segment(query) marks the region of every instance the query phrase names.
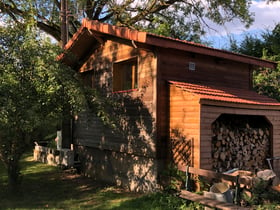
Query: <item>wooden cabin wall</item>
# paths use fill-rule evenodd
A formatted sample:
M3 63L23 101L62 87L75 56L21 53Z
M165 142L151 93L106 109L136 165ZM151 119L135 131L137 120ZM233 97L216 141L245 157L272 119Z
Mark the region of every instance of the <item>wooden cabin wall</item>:
M158 149L164 154L167 154L168 149L167 144L169 133L169 111L168 102L170 97L168 89L168 81L172 80L208 85L220 86L249 89L251 85L251 73L248 65L226 60L219 60L215 58L207 56L193 54L172 49L164 49L162 48L157 51L158 64L157 81L157 92L161 94L157 94L157 129L158 145L162 144L163 146ZM189 70L189 62L195 62L195 71Z
M280 156L280 112L275 110L271 110L267 108L262 109L255 107L250 107L247 109L243 106L242 108L237 105L233 108L229 104L227 108L226 102L223 106L202 105L201 108L200 140L201 149L200 154L200 168L207 169L212 169L212 160L211 145L212 133L211 126L214 121L222 114L234 114L243 115L264 116L272 125L272 137L273 141L271 142L272 148L272 156ZM280 167L280 161L274 161L274 168L278 175L280 174L279 165Z
M249 65L227 60L223 60L216 58L204 55L191 54L187 52L177 51L169 49L163 49L159 51L160 57L160 67L161 79L166 80L182 81L199 84L211 85L228 87L244 89L249 89L251 84L251 74L249 69ZM189 70L189 62L195 63L195 70Z
M86 173L92 176L98 176L107 180L115 181L115 184L120 184L118 180L113 178L122 176L120 180L128 180L121 183L130 183L136 186L136 179L147 181L142 185L138 184L138 190L131 186L131 189L138 191L143 185L146 191L149 188L155 188L155 179L150 177L156 177L157 164L156 159L156 131L155 127L156 115L156 108L155 104L156 98L156 82L155 78L156 68L156 59L152 51L134 47L131 42L120 40L108 40L93 51L93 53L85 63L81 66L80 71L82 75L92 75L92 85L98 92L103 103L99 104L103 107L110 119L110 123L107 125L93 112L87 111L79 115L78 119L75 124L75 143L79 149L80 158L83 159L84 166ZM138 58L138 88L133 90L113 92L113 63L127 60L132 58ZM123 162L126 170L116 168L116 159L120 159L118 166L121 166ZM91 170L98 167L101 170ZM129 157L132 161L126 161ZM101 172L98 174L94 173Z
M170 85L170 120L169 124L170 130L170 141L171 155L171 159L175 164L179 164L184 165L189 164L195 167L200 167L200 147L201 149L200 140L200 109L199 98L196 96L188 93L179 88L174 85Z
M117 125L119 128L115 130L110 129L108 126L104 126L101 120L92 116L86 116L77 122L76 126L79 133L77 138L80 144L92 147L98 147L102 145L108 149L117 145L123 145L123 147L134 147L136 148L126 149L143 155L143 152L140 148L147 144L151 146L144 154L144 155L153 156L155 151L153 139L155 130L154 122L155 118L154 93L155 79L155 59L153 53L140 49L136 49L128 43L121 44L113 41L106 41L104 45L96 50L80 69L81 74L88 72L93 71L94 88L96 88L104 99L104 106L109 115L120 120ZM138 78L139 88L136 90L120 92L113 92L112 86L113 68L113 63L130 59L138 57ZM122 131L131 138L136 138L129 141L123 134ZM118 101L121 102L114 107L111 105ZM91 122L86 124L86 121ZM123 116L117 116L118 114ZM117 111L120 113L115 113Z

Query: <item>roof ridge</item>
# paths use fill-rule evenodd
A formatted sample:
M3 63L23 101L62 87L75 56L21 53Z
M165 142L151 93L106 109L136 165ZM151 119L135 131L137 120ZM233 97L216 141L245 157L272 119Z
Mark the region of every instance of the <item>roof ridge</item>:
M148 39L149 35L151 37L163 39L173 41L179 43L186 44L194 47L198 47L206 50L210 52L216 51L215 56L219 57L218 54L224 54L225 59L230 59L230 55L241 57L246 60L242 62L252 62L252 64L261 66L263 65L270 68L276 68L276 62L264 60L260 58L255 57L238 53L216 48L210 47L203 44L189 41L156 34L149 32L141 31L133 29L123 26L118 26L107 23L100 22L96 20L91 20L85 17L82 22L82 26L91 29L117 36L127 39L130 39L136 41L153 45L158 46L157 43L152 39L150 42ZM256 61L254 63L252 59ZM203 52L206 53L208 52Z
M254 66L272 68L276 68L277 64L276 62L261 59L224 50L212 48L202 44L160 35L128 28L128 27L112 25L108 23L103 23L96 20L91 20L84 18L81 26L65 46L63 54L58 59L62 60L65 59L65 54L70 51L74 51L78 54L77 61L87 52L82 49L86 44L85 40L94 38L95 32L98 36L95 38L98 39L100 35L114 36L134 42L142 43L146 45L161 48L172 49L207 56L248 64ZM137 46L137 43L133 43L134 46Z
M146 41L147 32L137 30L122 26L118 26L107 23L100 22L96 20L91 20L87 18L84 18L82 22L82 27L86 28L89 30L93 30L97 31L101 33L109 34L115 36L122 37L122 38L136 41L145 43Z

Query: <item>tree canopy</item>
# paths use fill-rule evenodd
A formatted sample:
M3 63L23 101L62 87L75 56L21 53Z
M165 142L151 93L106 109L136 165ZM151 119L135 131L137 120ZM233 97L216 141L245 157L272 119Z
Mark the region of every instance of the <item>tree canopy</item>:
M7 168L10 186L13 188L18 183L19 169L18 161L28 145L36 140L35 131L43 127L47 128L57 122L62 115L63 107L67 104L71 104L73 111L79 111L83 103L83 94L80 94L79 84L74 71L64 66L55 60L58 52L58 47L45 40L41 39L30 24L19 24L17 25L9 25L0 27L0 124L0 160L4 163Z
M136 1L130 0L68 0L68 11L69 33L70 37L75 33L81 22L81 19L85 17L89 19L115 24L115 25L144 30L163 35L189 40L199 40L201 34L204 34L205 29L208 25L208 19L220 25L231 21L236 18L240 20L245 26L249 26L253 22L252 14L248 11L252 0L215 0L207 0L203 1L199 0L140 0ZM30 12L33 8L35 11L33 18L37 21L37 25L40 29L53 36L56 40L60 41L61 37L60 20L60 0L31 0L25 1L3 0L0 3L0 12L3 18L9 18L16 22L21 22Z
M231 40L230 46L229 50L232 51L244 54L261 58L264 54L264 50L266 56L273 56L280 55L280 47L279 49L280 43L280 23L279 23L275 25L274 29L270 31L266 30L262 31L261 36L257 36L247 33L241 42L238 44L236 40Z
M229 50L240 53L261 58L272 60L278 62L280 61L280 23L278 23L273 30L269 31L263 31L261 37L256 37L250 34L246 35L239 45L236 40L232 40L231 45ZM280 78L280 65L275 69L262 69L258 71L254 72L254 79L253 84L255 89L260 93L274 98L280 101L280 82L279 84Z

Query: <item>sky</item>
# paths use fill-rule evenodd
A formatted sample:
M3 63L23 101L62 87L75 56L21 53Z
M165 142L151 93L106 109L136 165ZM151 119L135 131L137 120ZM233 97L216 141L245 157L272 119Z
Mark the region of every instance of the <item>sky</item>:
M268 4L262 0L254 0L249 10L254 13L254 17L255 21L248 29L237 20L233 22L228 23L224 26L218 26L211 23L211 27L215 28L215 31L209 30L207 34L203 39L211 42L213 47L221 49L227 49L229 46L229 36L234 37L238 41L242 40L242 37L249 33L257 36L261 34L265 29L272 30L278 22L280 24L280 1Z

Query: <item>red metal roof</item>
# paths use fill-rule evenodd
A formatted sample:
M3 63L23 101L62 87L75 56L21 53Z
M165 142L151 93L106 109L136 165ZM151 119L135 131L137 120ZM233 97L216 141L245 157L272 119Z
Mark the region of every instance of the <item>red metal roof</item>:
M102 23L93 20L83 19L82 25L65 47L65 52L58 58L61 60L65 59L65 54L70 51L77 55L78 59L82 59L82 57L86 52L87 48L90 47L87 40L97 39L107 35L129 40L140 43L151 45L158 47L176 49L184 51L212 56L225 59L232 60L253 65L258 66L272 68L276 68L277 63L245 55L234 53L227 51L213 48L200 44L183 40L176 39L169 37L161 36L145 32L138 31L123 27L114 26L106 23ZM84 52L81 51L85 48Z
M205 99L207 100L218 101L235 103L244 104L258 105L273 106L280 106L280 104L277 100L270 98L266 96L260 95L254 91L234 88L220 87L209 86L203 85L193 84L184 82L170 81L169 82L169 83L183 89L183 90L193 94L198 95L200 99Z

